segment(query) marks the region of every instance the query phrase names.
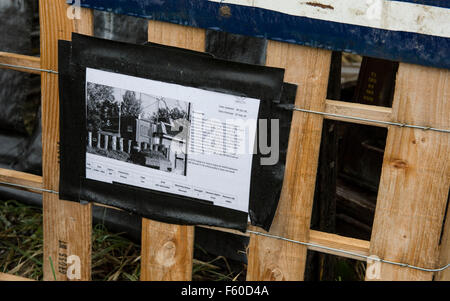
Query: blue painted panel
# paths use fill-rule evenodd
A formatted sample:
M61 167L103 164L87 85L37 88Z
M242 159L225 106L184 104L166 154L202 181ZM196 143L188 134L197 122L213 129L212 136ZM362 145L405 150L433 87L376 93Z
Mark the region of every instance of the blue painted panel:
M392 31L326 21L288 15L264 9L234 5L228 5L231 9L231 17L222 16L220 12L220 4L203 0L81 0L82 6L101 10L111 11L118 14L124 14L196 27L216 29L233 33L266 38L291 43L332 50L349 52L367 56L428 66L450 69L450 39L446 38L406 32Z

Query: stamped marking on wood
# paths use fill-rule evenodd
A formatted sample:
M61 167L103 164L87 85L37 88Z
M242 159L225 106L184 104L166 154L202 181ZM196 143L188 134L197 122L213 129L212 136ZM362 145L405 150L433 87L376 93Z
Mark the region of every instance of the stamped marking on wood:
M58 259L58 272L63 275L66 275L67 273L67 242L59 240L59 244Z
M57 269L59 274L66 276L70 280L81 280L81 260L79 256L75 255L68 255L68 242L60 240L58 242L59 247L58 252Z

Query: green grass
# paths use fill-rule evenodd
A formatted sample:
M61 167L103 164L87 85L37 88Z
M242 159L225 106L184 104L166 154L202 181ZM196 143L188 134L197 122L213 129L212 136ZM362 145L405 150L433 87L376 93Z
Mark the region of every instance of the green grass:
M109 232L105 226L101 224L96 224L93 229L93 235L92 242L93 246L92 255L92 276L93 280L110 281L135 281L139 280L140 274L140 246L127 239L120 233L117 234Z
M42 210L38 208L27 206L16 201L0 201L0 272L38 280L43 280L43 247ZM141 246L127 239L122 233L111 233L103 224L98 224L93 227L92 242L92 279L98 281L137 281L140 277L140 260ZM196 257L203 260L194 259L193 266L193 281L224 281L245 280L246 268L244 264L232 264L228 259L222 256L213 256L196 244L195 249ZM365 271L365 263L343 258L336 258L336 274L333 278L337 281L356 281L364 279Z
M43 280L43 251L42 210L38 208L27 206L16 201L0 201L0 272L38 280ZM140 258L141 246L127 239L122 233L111 233L103 224L98 224L93 227L92 244L92 279L98 281L138 281L140 276ZM204 255L203 258L210 258L207 263L194 259L193 270L193 280L197 281L206 280L218 281L223 280L234 280L242 277L243 271L235 272L231 269L227 259L223 257L213 257L197 246L196 250Z
M42 227L42 213L40 209L29 207L14 201L0 201L0 272L12 274L28 278L37 279L42 279L43 251L42 238L43 234Z

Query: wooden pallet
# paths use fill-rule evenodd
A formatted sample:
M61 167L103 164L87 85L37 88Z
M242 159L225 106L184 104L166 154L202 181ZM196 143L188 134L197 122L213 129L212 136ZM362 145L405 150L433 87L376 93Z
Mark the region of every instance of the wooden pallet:
M352 122L387 127L388 134L371 241L365 241L311 230L310 225L322 129L324 118L349 121L340 117L325 116L303 112L294 112L288 152L284 184L278 210L270 234L298 241L313 243L365 255L374 255L387 260L428 268L432 268L448 263L450 255L450 219L448 214L443 228L450 181L450 134L385 125L368 121L353 120ZM286 69L285 81L299 85L296 102L298 108L376 120L414 124L449 129L450 95L450 70L401 63L398 72L393 108L348 103L325 98L330 70L331 51L273 41L269 41L266 65ZM53 191L58 191L59 183L58 145L59 131L58 74L40 71L42 81L43 177L7 170L0 170L0 182L27 186L26 190L42 189L44 214L44 280L67 280L67 275L59 272L66 256L75 255L80 258L81 268L80 280L91 280L91 259L92 205L63 201ZM171 225L144 219L142 225L142 263L141 280L190 280L192 276L194 226ZM8 53L0 53L0 63L24 66L11 68L22 71L37 73L25 67L58 70L58 39L70 40L72 31L89 35L93 33L93 15L91 10L82 8L80 20L71 20L66 17L68 6L64 0L40 0L41 46L41 59ZM303 280L308 249L360 260L362 258L251 233L248 251L248 280ZM155 21L150 21L148 37L151 42L203 51L205 46L205 30ZM438 274L382 263L379 280L433 280L450 280L450 269ZM263 230L251 227L253 231L264 232ZM54 277L52 264L56 272Z

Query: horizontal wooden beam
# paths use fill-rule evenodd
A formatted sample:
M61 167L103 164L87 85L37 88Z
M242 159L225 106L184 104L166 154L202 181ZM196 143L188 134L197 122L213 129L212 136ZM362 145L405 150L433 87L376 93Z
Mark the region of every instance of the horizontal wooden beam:
M369 256L370 241L367 241L338 235L314 230L310 230L310 239L307 243L316 244L324 247L338 249L347 252L351 252L365 256ZM308 246L309 251L310 250L342 257L365 261L363 257L330 250L318 247ZM249 234L229 229L216 227L202 226L197 226L199 227L248 237L250 236ZM266 232L252 226L252 230L266 234Z
M373 120L385 122L392 122L392 108L376 106L340 101L330 100L326 101L325 113L330 114L334 114ZM351 119L341 117L329 116L325 116L325 118L335 120L348 122L375 126L382 127L386 127L389 125L375 122L371 121L367 121Z
M344 251L357 253L365 256L369 256L369 249L370 245L369 241L361 240L323 232L312 230L310 232L310 238L308 243L317 244L325 247L339 249ZM0 169L0 181L15 184L30 186L37 188L42 188L41 177L19 172L2 169ZM309 246L307 249L338 256L360 260L365 260L361 257L355 256L321 248ZM249 237L249 233L244 233L239 231L225 228L205 226L199 226L197 227L214 230L237 235ZM122 211L122 209L97 203L94 203L95 206L105 207L110 209ZM265 233L264 231L256 228L253 229L260 232Z
M40 69L41 65L40 58L31 56L23 55L12 53L4 52L0 52L0 64L5 64L18 66L22 67L11 67L5 66L0 65L0 68L10 69L24 72L36 74L40 74L40 71L36 70L28 69L27 68L31 68ZM24 67L26 68L21 68Z
M369 256L370 241L368 241L352 238L342 236L334 234L327 233L319 231L311 230L310 233L310 243L312 243L331 248L333 248L362 255L365 256ZM329 254L347 258L356 259L356 260L365 261L365 258L348 254L333 251L315 247L308 247L309 250L311 250Z
M34 189L43 189L43 181L41 176L31 174L7 169L0 169L0 184L6 186L11 183L11 187L23 190L41 193L43 192ZM29 188L18 187L14 185L26 186ZM7 182L8 184L3 184Z
M10 274L0 273L0 281L35 281L35 280L18 276L12 275Z

